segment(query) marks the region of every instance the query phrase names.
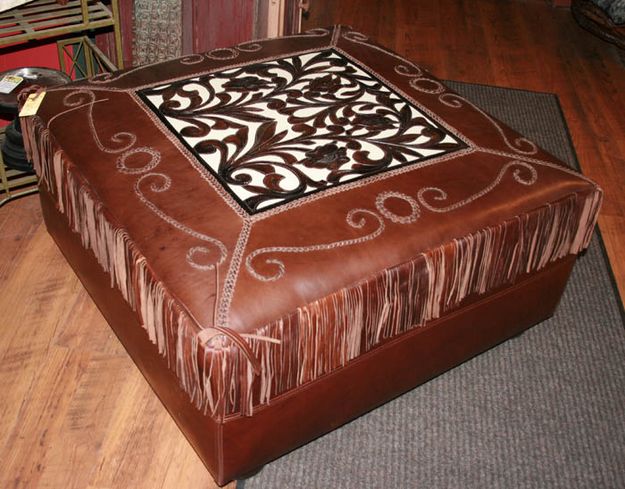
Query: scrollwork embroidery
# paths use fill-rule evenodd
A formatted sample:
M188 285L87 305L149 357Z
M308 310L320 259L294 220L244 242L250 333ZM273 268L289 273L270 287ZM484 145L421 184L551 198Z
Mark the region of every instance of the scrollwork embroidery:
M375 204L378 211L386 218L395 223L404 224L414 223L420 216L420 209L418 203L411 197L403 193L394 191L387 191L379 194L376 198ZM398 199L405 202L410 206L411 210L410 214L406 215L399 215L389 210L386 206L386 201L391 198Z
M402 64L395 66L394 71L403 76L410 78L408 82L412 88L420 92L430 94L440 94L446 90L445 86L440 81L426 76L421 68L415 65L408 66Z
M199 263L196 259L197 253L208 254L212 253L209 248L196 246L189 249L186 256L187 262L194 268L202 270L211 270L224 262L228 254L227 249L221 241L205 234L197 231L178 221L164 212L144 194L141 186L149 179L153 180L149 183L148 187L151 192L158 193L164 192L170 189L172 182L171 178L167 175L162 173L153 172L142 175L136 182L134 187L135 193L142 202L155 214L164 221L182 232L199 240L210 244L218 250L219 255L212 263L206 264Z
M79 106L83 106L87 107L88 122L90 130L96 144L101 151L108 153L120 153L125 151L132 147L136 142L136 135L126 131L115 132L109 139L114 143L123 145L118 147L105 145L99 135L94 123L93 106L96 102L96 97L93 91L86 89L79 89L69 93L63 98L63 102L66 107L74 108Z
M525 186L533 185L538 179L537 171L533 166L526 162L514 159L503 166L494 180L482 190L456 203L442 207L436 207L426 200L426 194L435 194L433 199L439 201L445 200L449 197L443 189L436 187L424 187L417 192L417 201L407 194L396 191L387 191L379 193L375 200L375 205L379 215L371 210L358 208L350 211L347 215L347 224L355 228L363 228L365 224L364 215L372 217L378 222L378 227L372 232L360 238L306 246L285 246L265 247L257 249L247 255L245 262L246 269L252 276L261 281L270 282L278 280L286 274L286 265L282 260L276 257L268 257L264 259L265 266L273 266L276 272L269 274L260 272L254 262L258 256L268 254L293 253L303 253L327 250L357 244L377 238L384 232L385 226L381 216L396 224L405 225L415 223L421 214L419 203L426 209L436 213L447 213L464 206L486 195L499 185L509 169L513 169L512 174L513 179L518 183ZM400 200L410 205L410 214L400 215L387 208L386 201L392 198ZM358 221L353 220L356 214L364 214ZM521 171L527 171L526 175L522 175Z
M481 109L470 102L466 98L454 93L443 93L439 95L439 101L446 106L454 108L460 108L466 105L477 111L491 123L501 136L506 145L517 154L529 155L533 155L538 152L538 148L536 144L524 137L518 137L511 141L504 131L499 123Z
M443 189L436 187L425 187L419 190L417 196L419 202L424 207L432 212L441 213L449 212L464 206L482 197L490 192L500 184L509 168L519 167L512 172L513 179L518 183L525 186L533 185L538 178L536 169L531 165L518 159L507 163L503 166L494 180L485 188L469 197L450 205L443 207L437 207L428 202L426 198L426 194L434 194L432 199L438 201L444 201L448 199L448 195ZM521 169L528 171L529 175L525 177L521 174Z
M346 221L349 226L356 229L363 229L367 221L366 215L378 223L375 230L361 237L320 244L305 246L280 246L261 248L254 251L247 256L245 261L245 265L248 272L258 280L266 282L275 281L284 276L286 269L284 262L277 258L265 258L264 263L267 265L273 266L278 269L272 275L264 274L258 271L253 262L259 255L285 253L303 253L327 250L358 244L375 239L384 232L385 226L384 222L380 216L371 210L358 208L350 210L346 217Z

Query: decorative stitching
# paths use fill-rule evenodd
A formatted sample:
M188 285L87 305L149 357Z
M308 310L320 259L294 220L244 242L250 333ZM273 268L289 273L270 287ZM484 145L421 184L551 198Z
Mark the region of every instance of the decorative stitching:
M314 245L293 247L284 246L259 248L250 253L246 259L246 268L251 275L258 280L266 282L279 280L286 274L286 267L284 262L276 258L266 258L263 263L276 267L277 271L272 274L264 274L259 272L252 262L259 255L270 253L303 253L327 250L355 244L374 239L381 235L385 228L384 223L378 214L366 209L352 209L347 216L347 222L351 227L360 228L364 227L364 217L356 223L352 220L354 213L365 213L374 217L379 221L379 226L372 234L353 240L344 240L328 243ZM532 185L536 182L538 177L535 168L527 163L519 160L515 160L505 164L499 172L494 181L482 190L463 200L449 206L438 208L428 203L425 199L424 194L433 192L439 194L433 198L437 200L447 200L447 194L444 190L434 187L426 187L419 190L417 196L419 203L432 212L441 213L449 212L464 206L482 197L493 190L502 181L503 177L508 169L517 166L528 170L530 174L529 178L523 177L517 168L513 173L514 180L523 185ZM380 214L394 223L401 224L410 224L415 222L420 215L419 205L413 198L403 193L394 191L387 191L376 195L375 205ZM411 208L411 213L405 217L392 212L385 206L385 201L390 198L397 198L408 203Z
M147 68L152 65L143 65L128 70L120 73L112 72L114 73L107 72L96 75L87 81L90 83L99 84L105 84L113 82L118 80L128 75L133 73Z
M421 68L414 65L411 66L415 69L416 73L410 73L409 68L405 65L397 65L394 69L395 72L403 76L410 77L409 84L411 87L421 92L429 94L438 94L444 92L446 88L441 82L432 78L425 76ZM432 88L426 87L429 83L435 87Z
M161 157L161 153L149 147L139 147L137 148L130 149L122 154L117 160L117 168L119 172L127 174L141 174L153 170L160 163ZM129 157L138 154L146 154L150 157L150 161L139 167L131 167L127 166L126 162Z
M411 197L403 193L394 191L387 191L379 194L376 198L375 204L378 211L385 217L394 223L403 224L408 224L416 221L420 215L420 208L416 201ZM411 212L409 215L403 216L397 214L389 210L385 205L385 202L390 198L396 198L408 203L411 208Z
M336 46L337 43L341 33L342 27L341 25L335 25L333 30L332 37L330 43L331 46Z
M217 239L191 229L168 215L146 197L141 188L141 183L147 178L161 178L161 183L151 182L150 190L158 193L166 191L171 187L172 180L169 176L162 173L149 173L157 167L161 160L161 154L156 150L147 146L132 148L138 139L134 133L123 131L115 133L108 139L116 143L123 143L127 141L123 146L117 148L104 145L95 126L93 110L93 105L98 102L95 95L91 90L81 88L64 96L63 104L71 109L62 113L64 114L82 108L87 108L88 125L93 139L97 147L103 152L111 154L123 153L117 158L116 165L117 169L120 173L132 175L142 175L135 183L134 189L135 193L142 202L159 217L177 229L199 240L210 243L219 250L219 256L214 263L208 264L198 262L195 257L199 254L210 255L212 250L203 246L196 246L189 249L185 257L188 264L192 267L199 270L210 270L224 261L227 255L227 250L224 244ZM127 165L128 158L138 154L145 154L149 155L149 161L141 166L133 167ZM86 97L89 102L84 102Z
M348 31L343 34L343 38L353 42L356 42L369 45L370 44L366 41L369 41L369 37L357 31L353 30L352 31Z
M247 43L242 43L237 46L237 49L244 52L256 52L262 50L263 46L258 42L245 42Z
M166 214L155 204L147 198L141 189L142 183L148 179L158 179L162 182L154 181L148 187L152 192L159 193L167 191L171 187L172 181L167 174L153 172L142 175L136 182L134 186L135 193L142 202L155 214L173 227L197 239L210 243L219 250L219 257L212 263L208 265L199 263L194 260L195 255L200 252L207 255L211 253L211 250L205 247L197 246L188 251L186 256L187 262L194 268L202 270L210 270L223 263L227 255L227 249L223 243L217 239L200 232L196 231Z
M211 50L205 53L205 56L210 59L218 60L219 61L224 60L228 60L233 59L239 56L239 51L235 48L219 48ZM222 52L226 54L222 55L218 55L218 53L222 53Z
M575 176L591 184L596 188L598 188L597 184L592 180L583 174L578 172L571 168L563 166L564 165L535 158L527 157L523 157L523 161L536 164L558 170L565 173ZM480 147L479 150L483 152L503 157L516 159L518 155L490 148Z
M497 176L487 187L469 197L458 202L445 207L436 207L428 203L424 196L427 193L433 193L438 194L432 199L439 201L447 200L448 196L444 190L436 187L425 187L419 190L417 195L419 201L424 207L433 212L442 213L449 212L464 206L482 197L493 190L502 180L507 170L515 166L519 166L531 172L529 178L524 178L520 173L519 169L514 170L512 175L515 181L526 186L533 185L537 180L537 172L535 168L527 163L519 160L515 160L507 163L502 167Z
M219 303L218 316L218 323L224 326L229 325L229 313L230 307L236 286L243 254L251 231L252 225L249 221L244 221L243 225L236 244L225 281L224 282L222 293Z
M350 210L346 217L346 221L349 226L356 229L362 229L366 224L366 220L365 216L369 216L376 220L378 224L377 228L372 232L364 236L358 238L342 240L328 243L304 246L276 246L261 248L254 251L248 255L245 261L246 268L250 274L260 281L268 282L280 279L286 273L286 268L283 262L276 258L268 258L264 260L265 264L273 266L277 268L276 272L270 275L259 272L255 267L253 262L256 257L263 254L272 253L304 253L327 250L358 244L374 239L381 235L385 228L384 222L380 216L371 210L359 208ZM358 214L362 214L361 219L355 220Z
M68 107L87 107L88 121L90 130L95 143L101 151L114 154L126 151L136 143L137 138L135 134L125 131L114 133L109 139L117 144L123 144L125 139L128 141L124 145L118 148L105 146L99 136L94 123L93 108L96 98L94 93L87 89L80 89L66 95L63 99L64 105ZM86 104L82 98L76 101L70 101L77 96L85 96L90 100Z
M181 57L177 60L182 64L186 65L190 65L200 63L205 60L204 59L204 55L202 54L192 54Z
M446 93L439 95L439 101L446 106L453 108L460 108L464 105L468 105L483 116L494 126L501 136L506 145L516 153L526 155L532 155L538 153L538 148L536 144L524 137L519 137L511 142L498 122L478 107L470 102L466 98L454 93ZM529 149L525 150L520 147L523 145L529 146Z
M79 109L98 103L110 101L107 97L106 99L101 99L77 105L69 109L59 112L49 119L47 123L48 129L50 126L57 118Z

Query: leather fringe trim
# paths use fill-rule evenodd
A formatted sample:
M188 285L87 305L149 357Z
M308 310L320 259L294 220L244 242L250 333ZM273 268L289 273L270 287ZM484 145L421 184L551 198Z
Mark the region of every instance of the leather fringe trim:
M223 419L226 406L241 403L235 399L245 399L250 374L246 371L243 379L238 378L238 372L249 362L245 352L235 346L235 341L246 341L240 338L230 338L237 333L218 328L200 329L196 322L180 307L153 273L145 259L124 229L114 226L107 211L93 195L74 166L58 148L48 130L34 118L22 119L25 144L40 180L55 200L57 209L64 214L71 229L79 235L84 248L92 251L97 261L110 278L110 286L119 290L125 300L136 313L150 340L180 380L180 385L197 408L217 419ZM204 338L206 332L212 332L208 341Z
M280 345L249 341L262 366L260 381L248 398L254 398L256 404L269 403L272 398L345 366L348 362L405 332L421 327L478 297L514 283L526 275L537 271L569 254L576 254L588 246L602 198L601 190L586 195L572 195L496 226L486 228L419 255L415 259L300 308L293 314L257 330L258 335L281 339ZM512 248L508 243L517 243Z
M202 330L171 297L161 282L156 279L145 260L124 230L112 224L105 209L94 198L71 163L65 160L62 151L56 151L47 129L33 123L32 117L23 124L28 148L41 181L55 198L58 209L66 215L72 229L80 234L83 246L91 250L102 267L109 274L111 283L137 313L150 339L178 377L182 388L197 408L218 420L230 415L252 415L254 407L269 403L274 398L345 366L352 360L403 333L421 327L481 295L512 284L524 276L537 271L569 254L577 254L588 246L602 200L601 190L597 188L587 194L573 194L510 220L457 239L417 256L412 260L352 285L298 309L289 315L257 329L253 334L232 337L233 333L217 327ZM247 342L244 349L238 343Z

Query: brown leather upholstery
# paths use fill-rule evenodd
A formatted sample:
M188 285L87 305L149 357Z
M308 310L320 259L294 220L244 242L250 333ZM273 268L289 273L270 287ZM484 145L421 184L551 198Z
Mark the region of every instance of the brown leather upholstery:
M553 311L577 253L587 247L601 200L601 191L593 183L450 90L429 73L346 27L340 26L282 39L256 42L108 75L48 92L36 118L24 122L31 152L42 182L42 200L49 229L125 345L219 483L224 483L335 427L548 316Z

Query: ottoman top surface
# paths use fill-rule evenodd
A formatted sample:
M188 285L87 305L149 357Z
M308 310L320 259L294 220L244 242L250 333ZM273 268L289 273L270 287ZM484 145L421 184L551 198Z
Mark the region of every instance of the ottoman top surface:
M378 45L349 27L337 26L279 39L252 42L106 75L52 90L47 94L37 115L115 224L126 232L148 262L151 271L202 329L220 325L247 334L307 304L406 261L423 252L575 193L590 192L596 186L447 87L423 68Z

